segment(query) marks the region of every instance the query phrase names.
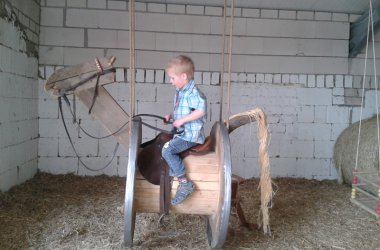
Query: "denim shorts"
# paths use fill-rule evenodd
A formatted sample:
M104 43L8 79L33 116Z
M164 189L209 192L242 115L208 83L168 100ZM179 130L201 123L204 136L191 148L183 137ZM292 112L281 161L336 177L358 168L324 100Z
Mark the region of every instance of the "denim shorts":
M185 174L185 167L179 155L182 152L196 145L197 145L197 143L184 140L178 137L175 137L169 141L163 146L162 151L162 156L166 161L169 167L169 175L173 177L177 177L182 175Z

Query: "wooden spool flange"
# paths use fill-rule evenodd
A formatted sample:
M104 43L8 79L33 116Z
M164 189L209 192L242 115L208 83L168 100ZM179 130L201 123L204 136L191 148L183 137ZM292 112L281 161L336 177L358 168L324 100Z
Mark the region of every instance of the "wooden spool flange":
M179 205L170 207L170 213L206 215L208 219L207 228L207 233L210 247L214 249L221 248L226 238L228 226L231 204L231 168L230 143L227 128L221 123L217 122L213 127L210 136L214 136L215 140L215 147L213 152L200 156L187 156L184 160L188 176L194 183L196 187L196 191L185 201ZM128 247L132 247L135 218L136 213L159 213L159 185L154 185L145 180L139 172L137 167L137 157L139 148L141 141L141 119L135 119L131 127L131 138L129 148L129 157L126 186L124 212L125 225L124 226L124 244ZM174 180L172 191L172 196L174 196L178 183Z

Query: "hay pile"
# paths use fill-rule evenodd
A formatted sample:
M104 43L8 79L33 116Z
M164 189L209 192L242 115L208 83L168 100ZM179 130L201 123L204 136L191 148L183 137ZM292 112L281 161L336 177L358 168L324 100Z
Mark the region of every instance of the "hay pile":
M356 162L357 149L359 129L359 122L353 124L342 132L336 142L334 149L334 156L335 166L337 167L337 171L341 176L341 181L349 185L352 185L352 177ZM362 121L360 132L360 143L358 155L358 165L357 170L367 172L379 172L379 150L377 136L377 121L376 116Z
M80 177L71 175L57 176L38 174L35 178L5 193L0 193L0 249L122 249L123 217L116 208L124 202L125 179L121 178L100 176L96 177ZM350 203L350 188L333 182L322 182L299 179L273 179L276 193L273 199L273 207L270 211L272 236L264 235L262 230L251 231L239 225L233 209L230 221L230 227L224 249L379 249L380 235L380 223L372 215ZM164 217L162 224L158 223L159 216L155 214L137 214L133 249L208 249L205 218L201 216L183 215L171 215ZM247 220L256 223L259 216L260 196L258 190L259 180L248 180L239 186L239 195Z

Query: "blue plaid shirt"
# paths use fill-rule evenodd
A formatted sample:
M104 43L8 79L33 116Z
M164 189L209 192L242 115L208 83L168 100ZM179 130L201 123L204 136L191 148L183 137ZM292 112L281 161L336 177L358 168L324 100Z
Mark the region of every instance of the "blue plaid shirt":
M182 91L181 89L176 89L176 93L174 101L174 107L173 116L174 120L181 118L189 114L194 110L198 110L202 111L206 113L206 99L203 93L199 91L195 85L194 80L191 80ZM203 144L205 140L204 130L203 126L206 121L206 115L198 119L184 124L184 132L180 134L175 135L187 141Z

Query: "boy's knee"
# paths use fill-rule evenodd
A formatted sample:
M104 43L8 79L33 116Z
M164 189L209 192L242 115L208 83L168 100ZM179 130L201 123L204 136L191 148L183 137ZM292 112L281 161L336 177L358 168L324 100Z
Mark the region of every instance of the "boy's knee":
M169 146L169 142L166 142L162 148L161 153L164 158L169 154L170 154Z

